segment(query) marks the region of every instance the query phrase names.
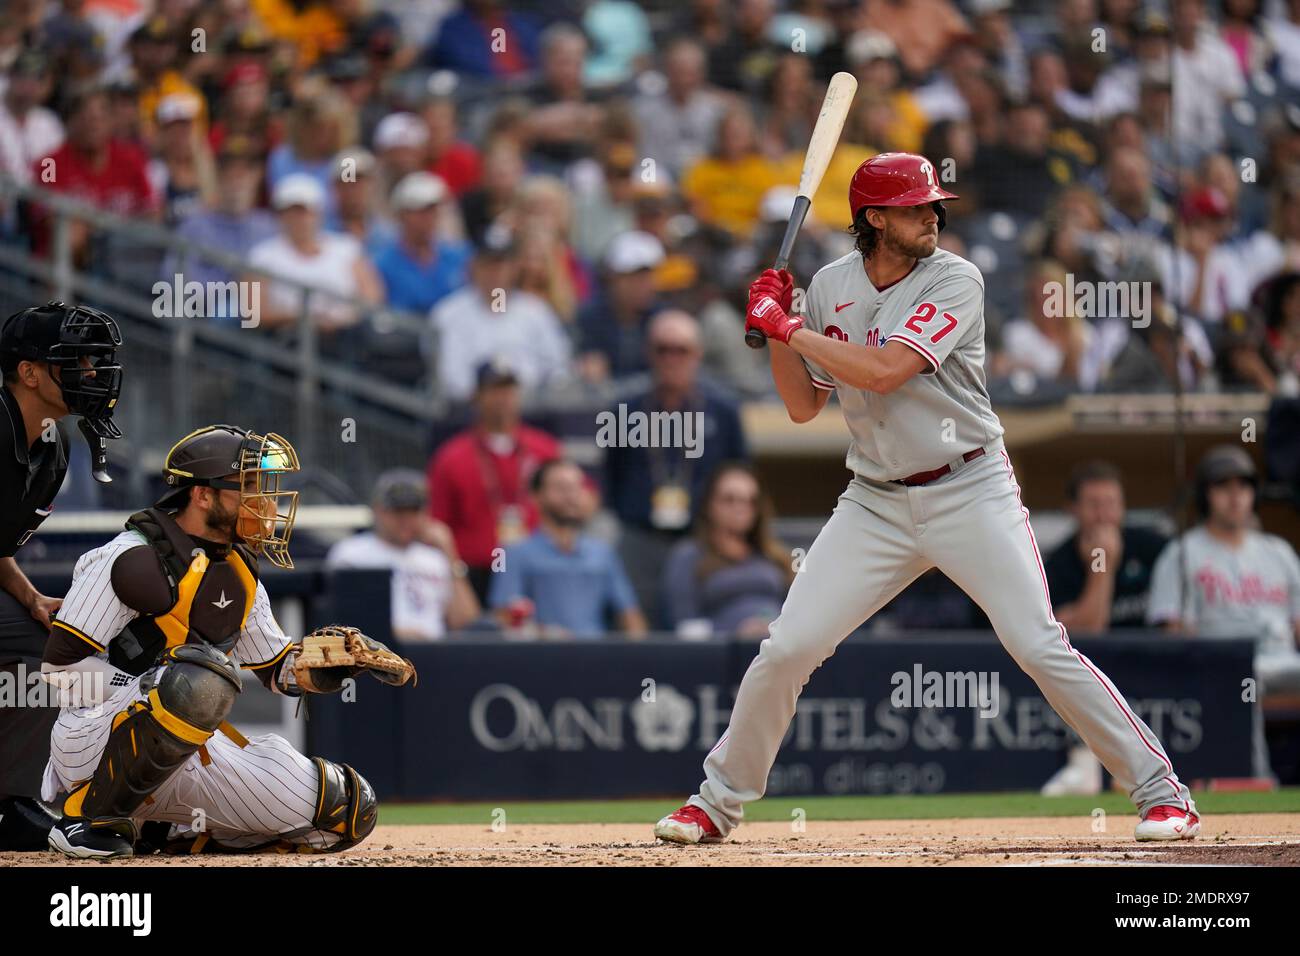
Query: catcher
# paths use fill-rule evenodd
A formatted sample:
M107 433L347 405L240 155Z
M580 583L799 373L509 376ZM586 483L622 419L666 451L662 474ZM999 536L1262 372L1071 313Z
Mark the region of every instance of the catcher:
M47 680L78 697L62 708L51 735L51 756L44 773L42 795L48 802L66 792L62 817L50 832L49 846L73 857L122 857L138 852L337 851L360 843L377 824L377 800L369 783L349 766L302 755L277 734L245 738L225 721L241 685L239 668L251 671L275 694L332 693L363 669L389 684L402 685L415 674L411 664L352 628L325 627L293 644L274 620L265 588L258 580L259 556L280 567L293 567L287 547L296 512L297 492L282 490L282 479L299 468L296 452L282 437L216 424L187 435L168 452L163 471L169 490L154 506L130 516L124 533L78 559L69 591L50 631L42 667Z

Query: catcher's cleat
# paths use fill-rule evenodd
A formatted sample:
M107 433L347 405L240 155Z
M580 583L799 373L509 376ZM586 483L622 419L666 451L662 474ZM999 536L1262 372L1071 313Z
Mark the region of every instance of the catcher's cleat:
M1201 826L1198 815L1190 813L1178 807L1162 805L1153 808L1147 813L1136 828L1135 839L1139 841L1169 841L1187 839L1193 839L1199 834Z
M107 859L133 856L136 833L135 824L130 819L116 818L93 820L86 818L64 817L55 824L49 835L49 847L69 857L87 859Z
M654 834L658 839L670 842L685 844L714 843L722 842L723 838L719 830L703 809L695 805L687 804L671 814L663 818L655 825Z

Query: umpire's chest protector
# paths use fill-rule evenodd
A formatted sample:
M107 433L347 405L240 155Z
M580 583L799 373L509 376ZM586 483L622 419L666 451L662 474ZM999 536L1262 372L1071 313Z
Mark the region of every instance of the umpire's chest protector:
M239 545L227 549L193 539L182 530L168 514L155 508L132 514L126 526L143 535L148 543L124 551L114 562L111 573L111 585L122 603L141 614L109 646L109 659L115 666L134 674L144 673L165 649L184 643L202 641L230 654L253 606L257 585L255 558Z

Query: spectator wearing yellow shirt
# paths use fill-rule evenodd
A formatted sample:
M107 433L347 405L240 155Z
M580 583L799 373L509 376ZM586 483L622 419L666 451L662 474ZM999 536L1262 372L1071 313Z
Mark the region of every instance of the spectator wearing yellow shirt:
M298 53L298 65L303 68L312 66L323 55L342 49L348 41L348 24L338 10L347 11L356 4L326 2L326 0L311 0L305 3L296 3L289 0L250 0L252 9L271 36L278 40L290 41L296 46Z
M755 121L748 107L735 107L727 112L720 121L716 147L713 153L687 169L682 182L682 192L690 203L694 214L701 222L720 228L739 238L749 238L758 220L762 198L769 189L783 181L780 168L763 155L758 146Z
M142 133L148 139L152 139L158 106L165 97L180 95L191 97L199 102L199 110L194 122L200 135L206 135L208 116L206 102L197 88L183 77L175 68L181 40L179 35L163 16L155 16L148 19L132 33L130 40L130 57L138 89L138 100Z

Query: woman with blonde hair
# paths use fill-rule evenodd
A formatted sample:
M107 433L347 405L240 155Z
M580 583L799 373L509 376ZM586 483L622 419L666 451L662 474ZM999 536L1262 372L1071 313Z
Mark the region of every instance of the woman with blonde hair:
M520 239L521 287L545 299L566 325L573 321L579 304L589 296L590 278L568 241L572 216L568 193L561 181L552 176L536 175L525 178L520 185L510 207L502 218Z
M333 183L336 156L342 147L354 145L357 135L357 118L344 97L335 91L304 81L289 111L286 132L286 141L275 148L268 158L267 174L268 188L273 191L280 181L293 173L305 173L317 180L326 192L326 213L332 213L334 200Z

